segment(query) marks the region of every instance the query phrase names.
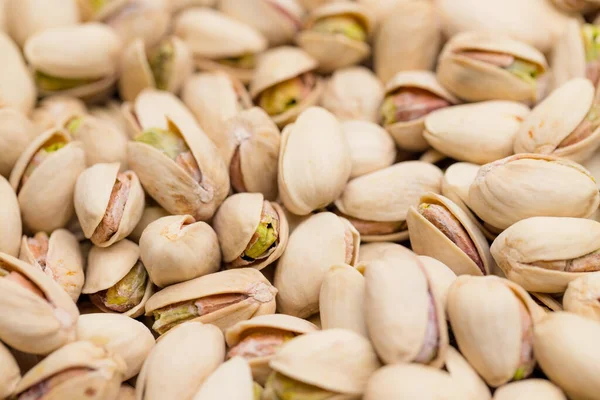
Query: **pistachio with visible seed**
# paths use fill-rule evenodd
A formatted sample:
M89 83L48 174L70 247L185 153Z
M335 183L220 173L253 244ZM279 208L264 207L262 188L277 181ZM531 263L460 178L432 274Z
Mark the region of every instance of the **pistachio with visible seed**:
M61 124L68 120L77 116L82 116L87 114L87 109L85 104L81 100L74 97L58 95L54 95L42 99L36 108L31 112L31 121L40 129L45 130L53 128L58 124Z
M84 21L97 20L103 20L104 18L117 11L127 3L127 0L77 0L77 2L81 16Z
M565 26L564 30L558 38L551 60L552 68L553 86L557 88L563 85L570 80L577 78L586 78L591 81L594 87L598 86L600 78L600 43L599 39L600 31L597 25L585 23L577 19L572 19Z

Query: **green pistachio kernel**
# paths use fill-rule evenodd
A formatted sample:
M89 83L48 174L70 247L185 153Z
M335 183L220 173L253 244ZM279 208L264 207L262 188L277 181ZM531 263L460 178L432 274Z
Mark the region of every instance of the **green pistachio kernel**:
M119 282L106 291L106 297L104 302L107 308L121 312L125 312L135 307L142 301L145 291L148 278L148 275L142 263L138 262Z
M513 377L513 380L520 380L524 379L527 375L528 368L525 366L521 366L523 367L518 368L515 373Z
M168 90L169 79L173 73L173 69L175 50L173 43L169 40L165 40L149 54L148 60L153 76L154 76L156 88L160 90Z
M27 179L31 176L35 169L41 165L43 161L44 161L48 158L50 154L54 153L66 146L67 143L61 139L57 141L50 141L43 145L34 155L24 171L23 178Z
M272 218L269 217L267 221L261 221L256 230L256 240L250 243L246 249L244 255L250 258L255 259L259 257L264 253L276 242L278 235Z
M537 78L541 72L539 68L536 64L519 59L515 59L515 61L509 66L505 69L515 75L524 81L531 84L535 84Z
M248 69L253 69L256 64L256 58L254 54L250 53L247 53L237 57L231 57L218 60L219 63L225 65L230 66L235 68Z
M73 117L75 118L71 118L66 124L65 127L71 135L76 135L83 121L83 117Z
M302 99L302 94L304 91L304 87L301 78L297 77L280 83L265 90L261 96L259 102L260 107L264 109L269 115L278 115L294 107L300 103Z
M155 321L152 327L158 334L163 334L176 325L192 318L200 316L198 308L194 305L194 300L183 302L169 307L156 310L152 313Z
M587 62L599 60L600 56L600 27L595 25L589 24L583 24L581 31L585 52Z
M4 277L8 276L9 272L1 267L0 268L0 277Z
M150 128L139 135L134 139L135 141L147 144L159 150L172 159L176 160L177 156L184 152L189 151L189 149L181 136L174 132L159 128Z
M337 394L318 387L300 382L277 372L273 372L269 377L266 385L266 389L275 394L278 400L325 400L333 398Z
M89 5L90 5L94 12L98 12L99 11L104 7L106 6L106 4L111 0L88 0Z
M88 84L95 81L92 79L76 79L60 78L49 75L39 71L35 71L35 80L39 88L45 91L58 91L72 89L83 85Z
M261 400L263 391L263 389L258 383L254 382L253 383L253 388L254 400Z
M397 108L394 101L394 94L386 97L382 105L381 111L383 118L383 124L384 126L392 124L396 122Z
M316 32L332 34L340 34L351 39L364 42L367 38L366 32L363 26L359 23L357 19L351 16L345 15L340 16L334 16L322 18L316 22L312 28Z

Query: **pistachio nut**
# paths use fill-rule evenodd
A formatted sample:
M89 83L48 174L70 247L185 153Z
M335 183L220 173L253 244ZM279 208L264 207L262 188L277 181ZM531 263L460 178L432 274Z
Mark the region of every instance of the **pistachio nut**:
M528 153L549 154L570 159L577 162L582 162L591 156L600 145L600 93L596 95L594 87L590 81L584 78L577 78L569 81L554 91L545 99L535 107L522 123L515 138L514 145L514 153ZM559 110L570 109L568 115L558 118Z
M320 291L319 300L319 308L321 321L323 329L331 329L338 328L351 330L368 338L366 322L365 308L365 280L362 274L355 268L346 264L338 264L331 267L324 276Z
M426 192L438 193L441 187L442 173L439 168L431 164L419 161L407 161L398 163L386 168L356 178L349 182L341 195L335 202L335 206L340 215L349 220L360 233L363 241L400 241L408 238L408 231L406 219L410 207L417 204L421 195Z
M383 86L381 82L373 72L365 67L359 66L353 66L336 70L327 81L324 90L321 101L321 105L335 115L340 121L353 120L363 120L375 123L379 123L379 107L384 95Z
M171 22L171 16L169 4L169 0L130 0L116 12L108 16L104 21L107 25L115 31L125 46L138 38L142 38L147 47L151 47L157 44L168 33Z
M285 249L288 239L288 227L284 212L277 203L266 201L261 193L239 193L229 197L221 206L215 216L213 223L214 228L218 237L226 268L252 267L260 270L279 259Z
M205 381L193 398L193 400L245 399L250 400L254 399L254 385L250 368L247 361L241 357L235 357L220 365Z
M140 254L139 246L125 238L109 247L101 247L95 246L90 250L86 272L86 278L82 293L88 294L91 301L104 312L120 313L134 318L144 313L144 306L153 293L152 283L143 263L139 258Z
M296 337L280 348L269 363L274 372L269 376L265 388L265 394L271 393L273 398L347 399L354 400L361 398L369 378L380 366L376 353L368 340L355 332L343 329L328 329L328 330L310 333Z
M174 23L174 32L190 49L197 69L209 71L223 71L235 77L244 83L249 83L253 77L258 57L267 47L267 41L263 35L253 27L242 22L221 12L207 8L189 8L178 15Z
M249 320L241 321L226 330L225 337L228 347L227 358L243 357L249 363L254 380L263 385L272 371L268 364L280 347L290 340L299 335L317 331L317 327L309 321L299 318L284 314L260 315Z
M192 399L206 379L223 363L225 356L225 342L221 330L211 324L203 324L199 322L189 322L182 325L158 340L156 344L145 361L137 379L136 390L137 400ZM178 383L165 385L165 381Z
M126 367L124 371L122 380L127 380L138 374L144 361L154 346L155 340L149 329L142 323L134 319L123 315L117 314L94 313L80 316L77 323L77 336L78 340L85 340L104 347L111 352L121 357L124 362Z
M142 235L145 228L153 222L163 217L171 215L165 210L161 207L155 204L152 198L148 197L146 199L146 205L143 212L140 220L133 231L131 233L128 238L133 241L139 244Z
M561 86L570 80L576 78L588 78L596 88L600 82L600 47L598 42L598 38L600 31L597 25L584 23L574 17L566 23L563 32L558 38L551 58L553 86L556 88ZM574 2L582 3L586 0L574 0Z
M221 255L217 235L209 225L200 221L196 222L190 215L181 215L179 216L164 216L149 224L142 234L139 242L141 258L148 272L151 281L159 287L163 287L213 273L218 271L221 263Z
M600 389L600 379L592 372L594 367L600 359L600 352L594 345L594 340L600 332L600 324L596 322L575 314L566 312L548 313L542 320L537 322L535 326L534 349L536 356L541 368L548 378L562 389L569 398L575 399L590 400L597 396ZM570 368L565 368L566 364Z
M206 220L212 217L217 208L227 196L230 182L227 169L215 146L197 125L168 119L168 128L149 127L128 144L128 163L137 175L145 189L164 209L173 214L189 214L198 220Z
M154 320L152 329L162 335L177 325L187 321L197 321L209 324L213 324L224 330L240 321L264 314L271 314L275 312L275 296L278 292L258 270L251 268L241 268L213 273L190 280L172 285L158 292L150 298L145 308L147 316L153 316Z
M260 32L268 41L270 46L275 46L291 42L297 32L301 29L304 10L301 4L296 0L221 0L218 5L219 10L235 19L251 26Z
M281 138L280 132L278 128L265 111L258 107L254 107L238 113L226 123L225 129L215 141L223 158L229 166L229 170L231 185L235 192L258 192L263 194L267 200L273 201L277 198L278 190L277 183L278 161Z
M449 346L446 353L445 368L452 378L454 380L470 395L469 398L473 400L491 400L492 396L491 395L490 390L484 381L455 347Z
M418 257L422 264L429 280L430 285L435 288L434 290L440 298L445 310L447 302L447 294L451 285L453 284L457 277L454 271L442 262L434 258L427 256L419 255Z
M535 48L523 42L512 39L504 35L490 32L474 31L460 33L452 38L445 46L440 56L437 72L439 82L460 98L471 102L489 100L507 100L534 103L544 96L545 89L545 73L548 67L544 55Z
M3 55L2 66L3 72L0 78L0 103L3 107L12 107L18 110L24 114L28 114L33 109L36 99L36 90L35 85L24 61L19 48L8 35L0 31L0 51Z
M116 400L136 400L136 395L135 388L127 384L122 384L117 395Z
M443 366L448 345L448 333L444 305L436 287L432 285L421 260L410 252L389 252L376 259L366 262L365 281L365 318L369 336L379 356L386 364L412 362L439 367Z
M79 9L80 15L83 21L102 20L114 13L119 11L123 6L127 4L128 0L76 0Z
M449 159L445 154L444 154L432 148L429 148L419 156L418 161L426 162L437 165ZM409 160L413 159L411 156L411 153L401 150L399 155L404 159ZM414 152L412 154L414 157Z
M22 112L15 108L0 108L0 151L3 155L0 161L0 175L8 178L12 169L20 155L37 135L39 131L32 123Z
M41 270L20 260L0 252L0 286L3 294L0 298L0 340L13 348L24 352L36 354L46 354L60 347L73 340L75 335L74 326L79 315L77 308L72 300L64 290Z
M0 175L0 219L2 223L0 226L0 252L16 257L19 253L19 249L22 231L21 215L17 197L14 191L6 179Z
M65 226L74 214L74 205L73 198L76 181L79 175L85 169L85 154L81 143L73 140L69 134L63 130L51 129L36 137L20 155L11 173L9 181L18 198L21 214L25 227L34 232L41 231L49 232Z
M429 113L455 104L459 101L441 85L431 71L415 71L399 72L388 81L385 87L385 98L381 106L381 114L382 124L392 136L398 146L402 149L410 151L424 151L430 146L423 136L425 128L425 120Z
M321 107L310 107L300 115L295 123L288 126L283 130L279 155L278 185L280 197L285 207L293 213L300 215L305 215L328 205L337 199L342 193L351 173L351 161L348 143L342 129L341 125L331 113Z
M417 254L430 256L443 262L458 275L466 274L479 276L491 274L493 261L490 252L488 243L485 237L465 212L448 198L434 193L427 193L421 196L418 206L411 206L407 214L407 222L412 248Z
M278 310L283 313L304 318L311 316L319 311L319 295L323 279L331 266L338 264L347 264L354 266L358 262L360 235L354 227L347 220L329 212L323 212L313 215L299 225L290 235L286 250L280 259L275 272L274 285L279 291L277 301Z
M341 0L300 0L300 3L307 11L311 11L319 7L332 2L339 1Z
M571 312L600 322L600 273L589 273L571 281L567 287L563 297L563 303L565 311Z
M502 230L523 219L536 216L575 217L586 218L595 212L600 202L600 196L594 178L580 165L571 161L549 155L527 154L514 155L482 166L469 190L468 199L469 207L486 223L498 230Z
M562 390L548 380L540 379L530 379L523 381L510 383L502 386L495 391L493 399L496 400L568 400Z
M373 30L375 21L368 8L354 2L345 1L326 4L313 10L305 20L303 30L296 36L296 41L300 47L317 60L319 72L326 73L359 63L370 55L371 49L368 42Z
M9 398L13 393L21 378L21 373L17 362L7 347L5 347L0 341L0 375L2 378L0 381L0 398Z
M516 136L522 133L522 122L528 119L529 108L521 103L506 101L486 101L480 103L460 105L443 109L432 113L426 117L423 135L428 144L442 153L454 159L479 164L483 164L513 155L513 144Z
M7 29L7 24L6 17L7 19L6 10L6 5L7 1L5 0L0 0L0 32L6 32L8 28Z
M348 143L352 165L350 177L352 179L391 166L396 159L397 153L394 141L389 133L374 123L360 120L349 120L342 123L342 129Z
M526 291L515 283L495 276L476 277L460 275L449 290L447 309L453 332L461 352L477 372L481 375L489 386L498 387L512 380L522 380L532 373L536 363L533 352L534 336L533 332L534 324L544 313L535 303Z
M204 131L220 150L227 135L225 135L226 125L229 119L234 117L244 110L250 108L252 104L249 95L244 86L239 80L220 71L196 73L184 83L181 99L194 115Z
M52 28L36 33L28 39L24 49L25 55L33 70L34 78L40 95L61 94L87 99L93 99L104 97L109 94L117 79L118 73L118 61L121 51L121 42L116 34L107 26L97 23L85 23L87 24Z
M27 373L23 377L15 390L16 399L65 398L82 398L97 400L115 398L119 390L125 369L125 364L119 356L114 355L107 349L87 341L79 341L64 346L48 356Z
M75 189L74 199L77 216L86 238L90 239L96 246L107 247L128 236L133 230L141 218L144 207L144 191L135 172L131 171L119 172L120 163L100 163L88 168L79 176Z
M120 94L125 101L134 101L138 94L145 88L154 88L175 93L179 92L185 80L192 74L193 66L191 53L185 43L177 37L171 36L163 39L155 45L147 49L142 39L138 38L132 41L125 49L120 62L121 74L119 84Z
M174 14L189 7L202 6L213 7L217 1L215 0L169 0L171 10Z
M24 235L21 242L19 258L24 261L38 268L60 285L69 295L74 303L79 299L84 282L83 258L80 251L79 244L75 236L67 230L63 229L57 229L50 236L44 232L39 232L30 237Z
M109 100L107 103L93 107L89 110L89 114L110 124L117 130L122 133L125 133L128 138L128 121L122 107L121 103L114 100Z
M266 51L258 60L254 76L251 81L249 92L253 100L270 115L275 123L281 127L296 120L296 118L308 108L317 104L320 100L324 87L322 79L314 74L318 62L301 49L288 46L283 46Z
M68 96L58 95L53 95L42 99L37 106L31 113L31 120L38 129L45 131L65 122L74 117L86 115L88 111L84 102L77 98Z

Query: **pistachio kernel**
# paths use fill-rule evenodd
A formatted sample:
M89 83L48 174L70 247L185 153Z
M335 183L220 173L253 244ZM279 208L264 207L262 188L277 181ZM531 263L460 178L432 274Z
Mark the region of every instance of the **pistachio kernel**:
M253 382L253 399L256 400L260 400L262 399L263 389L257 382Z
M115 312L122 313L129 311L141 303L145 293L148 279L148 275L141 261L138 261L134 266L121 280L111 287L106 290L90 295L90 299L96 304Z
M265 389L274 394L278 400L327 400L337 396L337 394L318 387L295 380L278 372L273 372L269 377L266 384Z
M61 78L52 76L44 73L40 71L36 71L34 77L38 87L43 90L49 92L67 90L79 87L88 84L93 83L96 79L79 79Z
M541 67L532 62L504 53L479 50L467 50L459 53L460 55L482 62L499 67L511 73L520 79L532 85L536 85L536 78L542 74Z
M17 284L25 289L38 296L45 299L45 295L37 285L22 274L18 272L5 268L0 265L0 277L13 282Z
M277 245L279 233L279 217L276 211L268 201L264 201L259 224L255 232L247 246L242 257L246 259L254 260L260 257L269 250Z
M273 355L281 345L295 337L295 336L292 332L275 329L270 329L262 328L247 332L245 337L237 344L230 349L227 354L227 358L231 358L236 356L240 356L246 359L250 359L262 357L267 357Z
M335 35L341 35L353 40L364 42L367 40L367 35L365 27L360 23L358 19L350 15L341 15L337 16L331 16L322 18L316 21L311 29L317 32Z
M256 64L256 58L255 54L251 53L246 53L239 56L220 59L217 62L223 65L229 66L231 67L250 70L255 68Z
M402 88L386 96L382 106L381 111L384 126L390 125L399 122L406 122L418 119L436 110L450 106L450 102L426 90L417 88Z
M106 243L113 235L117 233L125 210L131 187L131 179L125 173L119 173L113 186L106 210L102 219L91 237L92 242L97 243Z
M268 88L260 95L259 102L259 106L265 110L271 116L281 114L293 108L299 104L310 95L316 83L316 79L312 73L307 73L285 81Z
M155 81L156 88L160 90L168 90L170 77L173 75L173 67L175 55L175 48L171 40L166 39L162 41L158 46L151 51L148 57L148 61Z
M21 185L25 184L25 183L31 176L36 169L53 153L57 152L67 145L67 142L61 137L53 136L45 143L42 146L33 156L29 162L23 174L21 181Z

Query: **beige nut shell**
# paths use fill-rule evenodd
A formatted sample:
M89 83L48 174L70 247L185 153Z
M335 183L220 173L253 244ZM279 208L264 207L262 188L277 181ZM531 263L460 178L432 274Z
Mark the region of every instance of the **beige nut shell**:
M588 273L580 277L571 281L568 286L563 297L563 303L565 311L571 312L600 322L600 303L597 298L600 298L600 273Z
M397 153L394 141L389 133L378 125L372 122L360 120L349 120L342 123L342 128L349 146L350 155L352 166L350 178L351 179L391 166L396 159Z
M553 81L552 82L554 88L558 88L570 80L576 78L586 78L586 60L585 49L582 34L582 22L574 18L568 21L564 26L563 32L557 39L551 56L552 74Z
M13 107L24 114L28 114L34 107L36 100L36 90L35 85L18 47L7 34L0 32L0 50L3 55L3 73L0 79L0 103L5 107Z
M7 347L0 342L0 374L3 378L0 385L0 397L7 398L12 395L21 378L21 373L18 364Z
M235 357L220 365L205 381L193 398L193 400L210 400L231 399L250 400L254 399L254 385L250 368L247 361L241 357Z
M493 400L568 400L562 390L548 380L540 379L530 379L523 381L510 383L498 388L494 394Z
M21 215L17 196L7 180L0 175L0 219L2 223L0 226L0 252L16 257L19 253L19 249L22 231Z
M26 115L16 108L6 107L0 109L0 152L3 156L0 160L0 175L8 178L10 173L19 157L29 144L38 134L38 129L30 120ZM1 99L0 102L4 103L6 101Z

